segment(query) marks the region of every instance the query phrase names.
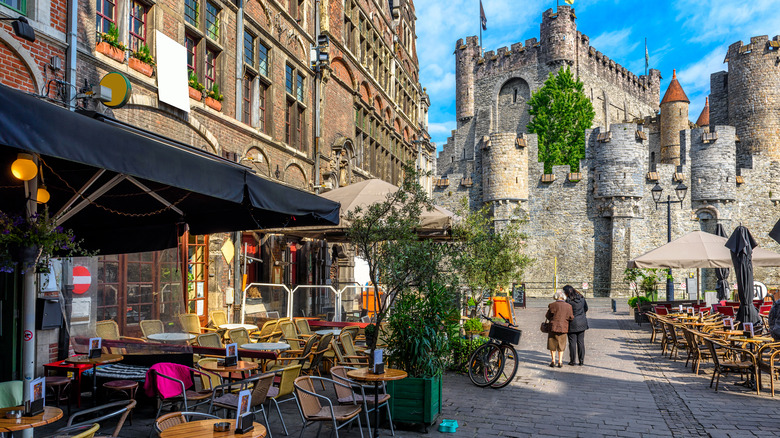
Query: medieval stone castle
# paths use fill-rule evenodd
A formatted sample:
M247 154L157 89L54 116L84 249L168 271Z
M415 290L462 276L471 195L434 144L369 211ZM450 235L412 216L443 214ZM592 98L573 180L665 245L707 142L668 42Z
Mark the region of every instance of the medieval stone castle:
M577 31L575 11L566 5L544 12L539 37L483 54L475 36L456 42L457 126L438 157L434 201L455 210L465 197L472 208L489 203L498 229L509 221L526 219L522 226L528 237L524 251L536 260L522 278L529 295L550 295L556 280L559 286L569 283L596 296L623 296L630 292L623 279L627 261L667 242L667 205L656 205L650 191L657 183L663 190L662 199L678 200L674 190L682 184L689 188L682 203L671 205L671 239L677 238L692 230L713 231L718 222L730 233L740 223L748 227L763 248L779 249L767 234L780 216L780 75L780 37L760 36L732 44L724 58L729 71L712 74L710 99L696 123L689 122L689 100L675 77L661 99L659 70L650 70L647 76L637 76L589 45L589 37ZM566 65L582 83L596 113L592 129L585 131L586 155L577 174L567 166L555 166L552 174L545 175L543 163L538 162L537 135L526 133L530 115L526 102L552 72L556 72ZM780 275L770 270L756 268L756 278L771 286L780 283ZM683 296L679 286L692 272L677 269L673 273L678 298ZM714 290L714 272L703 271L703 290Z

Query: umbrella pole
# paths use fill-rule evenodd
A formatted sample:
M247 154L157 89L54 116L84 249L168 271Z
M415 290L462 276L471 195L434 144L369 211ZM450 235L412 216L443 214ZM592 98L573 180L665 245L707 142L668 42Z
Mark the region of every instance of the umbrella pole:
M701 304L701 293L702 295L701 285L700 268L697 268L697 304Z

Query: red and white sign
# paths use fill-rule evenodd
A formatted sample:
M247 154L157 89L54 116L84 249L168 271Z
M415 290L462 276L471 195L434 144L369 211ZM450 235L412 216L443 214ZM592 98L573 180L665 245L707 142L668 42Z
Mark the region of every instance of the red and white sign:
M29 342L30 341L33 339L33 335L32 331L28 330L25 330L24 333L24 340Z
M73 269L73 293L78 294L82 294L86 292L90 287L92 278L90 273L86 267L80 266L75 266Z

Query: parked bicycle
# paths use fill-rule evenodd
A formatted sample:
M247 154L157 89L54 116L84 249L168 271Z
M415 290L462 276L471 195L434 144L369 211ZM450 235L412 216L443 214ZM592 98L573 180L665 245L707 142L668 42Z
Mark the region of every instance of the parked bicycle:
M494 388L501 388L509 384L515 376L518 368L518 354L513 345L519 343L522 331L510 323L508 319L499 314L507 324L493 323L488 334L489 340L474 351L469 358L468 365L469 377L474 384L480 387L490 386ZM479 316L490 321L484 314Z

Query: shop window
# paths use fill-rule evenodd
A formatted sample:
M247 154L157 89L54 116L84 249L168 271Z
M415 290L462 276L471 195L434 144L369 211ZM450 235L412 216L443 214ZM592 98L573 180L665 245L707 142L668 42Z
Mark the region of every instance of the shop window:
M97 0L96 5L96 30L98 34L107 33L113 23L115 26L115 14L116 4L114 0Z
M208 236L203 236L187 235L187 294L186 305L187 313L194 313L200 316L206 316L208 311L207 294L208 266Z
M210 2L206 2L206 33L210 39L217 40L219 37L219 13L220 11L217 6Z
M185 21L193 26L198 27L199 21L199 5L197 0L185 0L185 6L184 10L185 14Z
M267 77L269 76L268 71L268 47L261 42L257 44L258 58L258 72Z
M0 4L2 4L12 9L13 9L22 14L25 15L27 14L27 9L26 0L0 0Z
M133 0L130 5L129 30L129 37L130 49L135 52L139 50L142 45L146 44L146 24L148 8L143 4L135 0Z

